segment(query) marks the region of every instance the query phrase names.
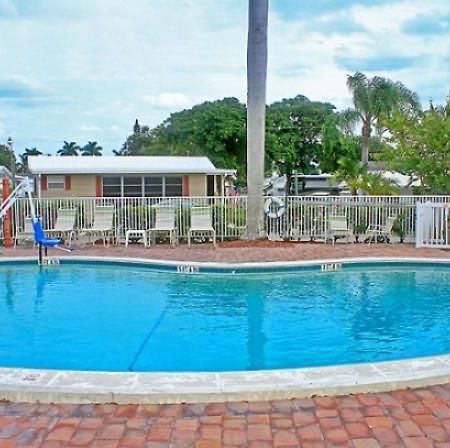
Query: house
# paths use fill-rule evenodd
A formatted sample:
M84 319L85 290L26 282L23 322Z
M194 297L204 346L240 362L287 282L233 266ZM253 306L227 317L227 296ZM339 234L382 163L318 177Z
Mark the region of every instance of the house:
M225 188L225 178L236 174L236 170L228 169L217 169L207 157L144 156L29 156L28 161L30 173L37 178L37 191L38 197L46 198L67 197L168 197L191 196L206 196L223 195Z

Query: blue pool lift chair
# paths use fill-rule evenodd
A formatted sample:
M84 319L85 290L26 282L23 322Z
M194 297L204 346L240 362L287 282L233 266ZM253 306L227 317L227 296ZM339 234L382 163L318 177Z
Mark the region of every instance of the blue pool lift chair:
M59 239L50 239L46 238L45 234L42 228L41 222L39 217L34 217L33 220L33 224L34 236L35 242L38 247L39 251L39 264L42 264L42 248L44 248L45 256L47 256L47 252L49 247L54 248L65 251L71 252L71 250L66 248L62 247L62 240L58 238Z

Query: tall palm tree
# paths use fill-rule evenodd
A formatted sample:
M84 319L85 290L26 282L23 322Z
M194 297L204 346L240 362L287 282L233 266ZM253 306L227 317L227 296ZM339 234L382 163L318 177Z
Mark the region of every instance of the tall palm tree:
M42 152L40 151L35 147L31 148L25 148L24 152L20 156L21 161L20 166L21 164L19 171L23 172L27 172L28 170L28 158L29 156L33 156L42 155Z
M377 76L369 78L361 72L357 72L347 77L347 85L353 97L353 102L355 109L362 124L362 151L361 160L363 165L366 166L368 162L370 137L374 128L379 134L381 131L380 119L390 116L393 110L397 108L406 111L414 111L420 108L419 98L416 93L408 89L400 82L394 82L388 79Z
M101 146L100 147L96 141L90 141L80 150L82 151L81 155L84 156L101 156L103 148Z
M264 233L263 190L264 181L265 135L266 84L267 74L267 41L268 19L268 6L269 0L249 0L249 15L247 61L247 171L248 194L247 215L247 239L254 240L260 238Z
M77 142L70 142L64 141L64 144L62 148L57 151L57 154L61 156L78 156L81 148L75 143Z

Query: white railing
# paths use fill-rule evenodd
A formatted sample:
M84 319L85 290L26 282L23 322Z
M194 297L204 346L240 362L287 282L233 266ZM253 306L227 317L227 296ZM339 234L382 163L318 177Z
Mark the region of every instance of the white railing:
M436 203L426 202L426 203L417 203L416 222L416 247L429 247L450 248L450 203Z
M416 222L416 204L428 202L436 204L450 203L450 196L292 196L280 199L285 203L285 211L280 218L273 219L266 217L266 229L269 234L276 234L285 239L326 239L327 217L335 215L346 215L355 234L364 237L364 232L369 224L383 225L388 216L398 216L397 231L400 225L405 239L414 242ZM128 229L147 229L153 226L155 215L155 205L173 205L176 209L176 226L179 239L186 239L189 226L190 210L191 206L212 206L213 222L219 240L238 239L245 230L247 201L245 196L229 196L223 197L129 198L77 198L35 199L37 214L42 217L44 229L54 228L58 209L63 208L74 208L78 209L75 229L88 228L92 223L95 206L113 205L115 209L114 226L114 233L117 239L122 239ZM25 219L30 213L27 201L21 198L15 204L13 216L13 232L23 229Z

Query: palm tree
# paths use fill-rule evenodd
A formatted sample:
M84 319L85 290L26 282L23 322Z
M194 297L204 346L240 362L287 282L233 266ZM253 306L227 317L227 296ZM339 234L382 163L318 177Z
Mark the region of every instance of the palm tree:
M33 156L42 155L42 152L36 149L38 148L34 147L32 148L25 148L25 151L20 156L21 161L20 166L21 164L19 171L23 172L27 172L28 170L28 158L29 156Z
M420 108L419 98L416 93L408 89L400 82L394 82L388 79L377 76L370 78L360 72L356 72L355 74L347 77L347 85L352 94L354 107L359 119L362 123L362 151L361 160L363 165L367 167L369 152L369 141L374 127L379 136L382 132L380 120L384 118L389 117L394 109L400 109L406 111L414 111Z
M57 151L57 154L61 156L78 156L81 148L75 143L77 142L70 142L64 141L64 144L62 148Z
M254 240L260 238L264 233L263 191L264 177L265 143L265 119L266 97L267 62L268 0L249 0L249 15L247 61L247 171L248 194L247 215L247 239Z
M81 155L84 156L101 156L103 148L101 146L100 147L96 141L90 141L80 150L82 151Z

